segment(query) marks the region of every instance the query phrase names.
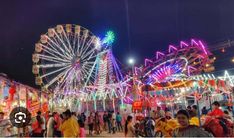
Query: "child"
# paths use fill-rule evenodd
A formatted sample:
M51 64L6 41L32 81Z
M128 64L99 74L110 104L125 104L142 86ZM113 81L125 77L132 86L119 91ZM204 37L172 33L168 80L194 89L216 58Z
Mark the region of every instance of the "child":
M84 126L84 122L82 120L78 120L78 121L80 128L80 136L81 138L85 138L86 134Z
M113 134L115 134L116 128L116 121L114 117L112 120L112 128Z

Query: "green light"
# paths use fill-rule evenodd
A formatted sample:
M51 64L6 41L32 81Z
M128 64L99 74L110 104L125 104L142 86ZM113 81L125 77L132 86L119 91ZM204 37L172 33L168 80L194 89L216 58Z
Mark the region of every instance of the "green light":
M110 45L114 42L115 38L115 35L113 31L108 31L106 34L104 40L103 38L103 43L109 45Z
M124 104L121 104L120 107L120 109L126 109L128 107Z

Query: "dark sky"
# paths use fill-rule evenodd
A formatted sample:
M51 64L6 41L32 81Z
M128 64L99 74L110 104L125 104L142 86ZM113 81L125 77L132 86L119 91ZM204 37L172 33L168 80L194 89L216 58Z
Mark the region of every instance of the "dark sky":
M15 80L34 86L34 77L31 72L32 64L31 58L34 50L34 45L39 39L41 34L45 33L49 27L53 27L59 24L64 24L69 23L74 24L78 24L92 31L96 36L102 36L107 30L111 29L116 33L117 37L113 47L114 52L118 59L124 64L126 64L126 58L131 55L137 57L138 64L142 64L144 57L153 57L156 50L165 50L169 44L178 44L180 40L187 40L191 38L200 38L209 43L216 42L234 36L234 0L128 0L128 10L127 7L127 0L36 0L6 0L0 2L0 65L0 71L5 73Z

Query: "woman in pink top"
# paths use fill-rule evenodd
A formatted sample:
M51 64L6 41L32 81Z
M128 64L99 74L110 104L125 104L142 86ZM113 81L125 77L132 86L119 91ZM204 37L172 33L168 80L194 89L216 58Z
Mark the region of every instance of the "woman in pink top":
M86 134L84 126L85 127L83 120L82 122L82 120L78 120L78 121L80 128L80 137L82 138L86 137Z

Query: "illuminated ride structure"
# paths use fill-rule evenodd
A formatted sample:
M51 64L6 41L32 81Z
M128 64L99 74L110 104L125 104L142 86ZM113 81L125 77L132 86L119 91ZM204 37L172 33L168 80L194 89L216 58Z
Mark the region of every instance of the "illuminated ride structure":
M170 44L167 52L156 52L156 56L152 59L145 59L145 63L143 67L138 68L136 67L132 76L131 77L127 75L123 76L112 52L112 44L114 41L114 33L109 30L103 39L96 36L87 29L77 25L65 24L67 25L58 25L54 28L50 28L46 34L41 35L41 39L35 45L35 51L32 57L33 62L33 66L32 70L36 77L36 84L41 86L43 90L48 90L52 92L52 96L50 100L51 105L54 105L62 107L68 107L75 110L80 110L85 107L88 111L91 106L95 110L100 110L100 105L102 106L102 110L111 105L114 110L117 102L115 101L129 103L133 102L133 92L137 93L140 99L147 96L140 91L144 85L151 85L175 81L185 80L195 75L214 70L212 64L215 60L202 41L200 40L191 39L190 43L182 41L178 47L171 45ZM151 95L147 95L148 99L154 99Z
M53 96L51 99L52 105L57 105L69 107L76 107L80 108L82 103L90 101L95 101L93 106L96 106L96 100L104 100L107 98L111 99L119 97L124 97L124 93L126 93L125 83L122 81L123 77L112 53L111 46L114 41L114 32L108 31L105 37L101 39L85 28L78 25L65 24L67 25L58 25L54 28L49 28L47 33L42 35L38 43L35 44L35 51L32 57L33 63L32 71L36 78L36 84L41 86L43 90L48 90L53 92Z
M214 66L213 68L212 64L214 61L211 54L207 49L202 41L200 40L191 39L191 43L187 43L183 41L180 42L180 46L177 47L170 44L167 52L161 52L157 51L156 53L156 57L152 59L145 59L145 63L143 69L141 69L144 73L141 78L143 79L146 84L151 84L157 82L164 82L182 79L187 78L194 75L200 74L204 72L209 72L214 70ZM138 74L139 68L136 68L136 72L134 73Z
M145 64L141 67L135 67L133 81L135 85L133 90L137 93L138 99L143 101L147 100L154 101L158 101L159 97L153 97L152 95L144 93L143 91L160 91L160 95L165 98L165 96L170 100L172 95L167 96L166 95L171 89L177 89L181 87L186 87L187 80L192 80L195 76L203 73L212 71L214 70L213 63L215 59L201 40L191 39L190 43L183 41L181 41L179 46L169 45L168 51L164 52L157 51L156 56L152 59L145 59ZM134 101L132 96L128 93L128 97L124 98L126 103L131 103ZM147 88L146 85L150 85L150 87L157 87L155 90ZM161 92L164 91L166 92Z

